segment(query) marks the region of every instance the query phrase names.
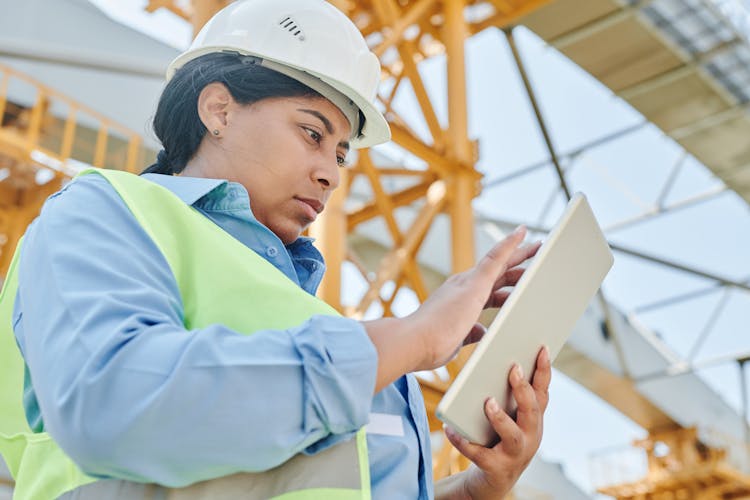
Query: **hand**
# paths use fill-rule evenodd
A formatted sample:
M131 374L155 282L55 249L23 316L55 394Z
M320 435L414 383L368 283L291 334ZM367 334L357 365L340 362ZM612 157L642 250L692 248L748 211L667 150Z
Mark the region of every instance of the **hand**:
M535 373L531 384L525 381L518 365L510 373L509 379L518 408L515 422L491 397L485 404L485 414L501 440L498 444L491 448L468 442L451 429L446 427L446 436L454 447L475 464L464 473L462 488L464 495L474 499L502 499L511 489L538 449L541 441L543 429L543 416L549 400L548 390L551 377L551 369L548 351L545 347L538 353Z
M405 319L415 326L422 338L424 358L417 370L433 369L443 365L453 357L461 345L478 341L484 333L484 327L476 322L482 310L489 307L500 307L510 294L503 287L515 285L525 270L517 266L535 255L540 246L539 242L526 246L519 246L526 234L526 229L522 226L490 250L476 266L464 272L452 276L440 287L411 315Z
M436 368L442 366L454 356L463 343L475 342L482 337L485 328L477 322L482 309L489 307L500 307L509 294L502 287L515 285L524 270L516 266L536 254L539 247L538 243L527 246L519 246L525 235L525 228L519 227L516 231L490 250L476 266L465 272L452 276L440 287L412 314L403 318L383 318L362 323L378 354L378 363L374 394L405 373Z

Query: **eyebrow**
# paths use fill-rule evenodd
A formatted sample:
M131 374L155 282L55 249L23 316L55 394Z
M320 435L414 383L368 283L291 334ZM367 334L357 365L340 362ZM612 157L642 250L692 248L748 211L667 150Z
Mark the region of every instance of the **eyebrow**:
M335 130L330 120L324 115L320 112L316 110L303 108L296 109L301 112L307 113L314 116L320 120L329 134L333 134ZM349 151L350 146L348 141L343 141L339 143L339 146Z

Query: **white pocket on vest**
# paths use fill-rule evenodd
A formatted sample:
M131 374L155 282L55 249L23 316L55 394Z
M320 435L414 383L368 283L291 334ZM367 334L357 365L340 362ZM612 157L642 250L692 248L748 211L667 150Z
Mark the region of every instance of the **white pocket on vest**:
M380 413L370 413L369 418L369 422L365 427L366 434L377 435L385 435L401 437L405 435L403 424L403 419L401 415L396 415Z

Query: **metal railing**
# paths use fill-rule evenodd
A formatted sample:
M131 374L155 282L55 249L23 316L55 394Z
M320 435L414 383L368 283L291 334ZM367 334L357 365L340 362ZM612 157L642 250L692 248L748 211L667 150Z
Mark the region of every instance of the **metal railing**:
M145 154L140 135L108 118L91 108L74 100L20 72L0 64L0 153L14 157L19 160L32 160L33 151L62 163L71 158L96 166L135 172L138 165L142 165Z

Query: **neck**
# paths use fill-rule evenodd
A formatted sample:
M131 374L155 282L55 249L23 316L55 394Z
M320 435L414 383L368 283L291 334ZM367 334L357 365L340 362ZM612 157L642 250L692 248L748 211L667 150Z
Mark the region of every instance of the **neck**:
M192 177L223 179L231 180L223 166L226 165L223 152L210 137L206 137L201 143L198 149L182 171L181 175Z

